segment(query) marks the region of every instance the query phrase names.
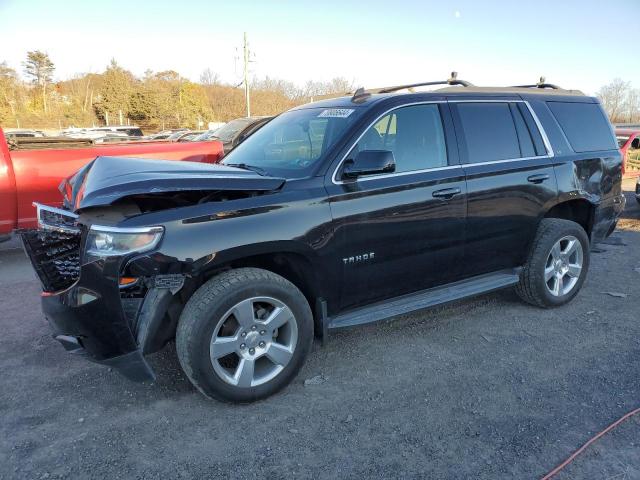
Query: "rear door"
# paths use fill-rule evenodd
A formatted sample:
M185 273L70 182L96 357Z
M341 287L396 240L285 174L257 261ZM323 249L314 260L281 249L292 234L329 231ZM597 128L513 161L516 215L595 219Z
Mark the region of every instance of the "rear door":
M557 196L557 184L551 160L552 151L535 115L527 103L521 100L506 99L502 100L480 100L450 101L461 157L466 175L467 193L467 236L464 260L463 275L467 277L515 267L523 264L528 247L542 214Z
M355 158L356 152L364 150L391 150L396 160L396 173L365 176L353 181L346 181L340 176L341 166L332 171L327 186L335 228L335 261L339 262L342 274L342 285L339 306L341 310L412 292L454 280L459 276L463 250L466 203L466 191L463 171L458 162L457 149L450 116L446 103L424 103L398 107L384 113L362 133L344 160Z

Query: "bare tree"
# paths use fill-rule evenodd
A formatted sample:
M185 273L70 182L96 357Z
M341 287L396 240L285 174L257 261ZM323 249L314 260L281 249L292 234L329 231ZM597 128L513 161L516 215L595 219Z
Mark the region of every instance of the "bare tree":
M602 87L597 93L597 95L600 99L604 108L608 113L612 122L622 121L627 99L631 86L629 82L626 82L619 78L616 78L609 84Z
M47 112L47 85L51 83L53 74L55 67L47 54L38 50L27 52L27 60L23 63L24 69L24 73L31 78L32 83L40 87L42 91L43 108L45 115Z
M630 88L627 93L624 104L625 121L630 123L635 122L640 118L640 89L632 89Z
M200 83L207 86L220 85L220 80L219 75L211 70L210 68L206 68L200 75Z

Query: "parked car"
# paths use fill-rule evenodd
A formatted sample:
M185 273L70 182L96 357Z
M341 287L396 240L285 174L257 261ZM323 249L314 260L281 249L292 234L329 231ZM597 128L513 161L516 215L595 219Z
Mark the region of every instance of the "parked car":
M243 142L217 165L99 157L66 181L64 208L38 207L40 230L23 233L24 244L43 286L42 307L58 339L67 349L114 368L133 380L154 380L154 373L144 357L175 336L178 358L188 378L205 395L226 401L249 402L273 394L293 380L311 349L314 332L325 339L330 330L364 324L497 289L513 287L523 300L538 307L556 307L571 301L581 289L589 267L591 246L611 234L625 203L621 187L621 156L610 124L597 99L572 90L553 88L479 88L451 78L447 87L427 93L404 93L407 85L304 105L279 115Z
M142 137L143 133L140 127L134 126L123 125L121 126L112 126L100 127L92 129L93 131L100 132L107 132L123 134L123 135L131 137Z
M92 128L75 128L71 129L68 129L61 132L61 136L77 139L84 139L99 140L108 137L115 137L128 138L127 133L114 131L108 129Z
M38 139L39 143L50 142L47 149L27 143L23 150L19 141L17 150L9 150L3 131L0 128L0 239L5 239L12 230L18 228L28 228L36 226L36 211L32 202L44 202L61 207L62 198L58 188L62 180L99 156L133 156L141 158L149 158L214 163L222 159L222 145L218 141L197 144L183 143L178 144L142 143L97 146L87 139L76 141L63 137L55 139L49 137Z
M30 130L10 130L6 132L6 139L27 138L37 138L46 137L42 131Z
M166 138L166 140L175 142L178 141L187 135L192 135L196 136L198 134L187 129L188 130L178 131L173 133Z
M168 140L170 136L177 133L187 132L190 130L185 128L181 128L179 129L175 129L163 130L155 134L149 135L143 138L146 140Z
M223 143L225 155L227 154L268 122L275 117L269 116L259 116L257 117L245 117L236 119L229 122L214 131L208 131L193 139L193 141L220 140Z
M638 177L638 179L636 183L635 192L636 201L639 203L640 203L640 177Z
M623 174L630 176L635 176L640 174L640 129L624 128L616 128L615 131L616 136L623 160Z
M177 137L178 138L173 141L181 142L194 141L195 138L203 134L205 132L203 131L189 131L191 132L187 132L183 133Z

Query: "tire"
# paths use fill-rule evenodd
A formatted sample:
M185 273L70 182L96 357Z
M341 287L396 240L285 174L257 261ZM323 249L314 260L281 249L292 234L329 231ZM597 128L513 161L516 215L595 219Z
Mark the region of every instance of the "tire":
M589 239L584 229L578 224L568 220L552 218L546 218L541 221L516 288L517 293L521 299L535 306L546 308L559 306L565 304L574 298L581 288L588 272L590 258L589 249ZM581 269L577 270L577 264L581 264ZM572 243L576 239L579 245Z
M209 280L196 291L187 303L180 317L176 334L176 348L179 361L185 373L194 386L207 397L227 402L246 403L265 398L279 391L292 381L302 366L311 348L313 339L313 317L307 300L298 288L286 279L269 271L255 268L241 268L225 272ZM231 353L223 355L228 349L234 349Z

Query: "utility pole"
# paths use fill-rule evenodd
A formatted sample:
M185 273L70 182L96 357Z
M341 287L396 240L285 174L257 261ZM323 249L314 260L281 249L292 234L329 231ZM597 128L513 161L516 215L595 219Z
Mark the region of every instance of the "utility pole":
M251 117L250 102L250 96L248 79L248 75L249 53L250 55L247 39L247 33L244 31L243 59L244 69L244 77L243 75L244 82L245 94L245 98L247 117Z

